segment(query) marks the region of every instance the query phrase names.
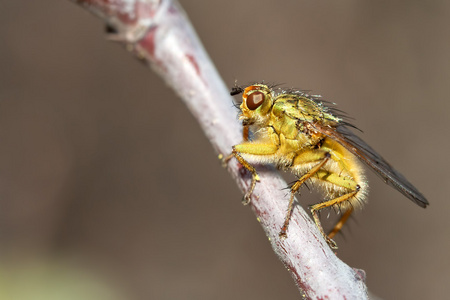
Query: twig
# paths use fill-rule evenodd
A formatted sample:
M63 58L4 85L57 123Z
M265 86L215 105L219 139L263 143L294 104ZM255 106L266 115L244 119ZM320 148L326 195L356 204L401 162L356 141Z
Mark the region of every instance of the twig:
M219 153L229 154L231 146L241 142L241 127L236 118L236 112L231 106L232 100L228 91L203 48L182 9L175 1L163 0L71 0L81 5L104 20L114 33L110 38L126 45L127 49L146 62L177 92L196 118L215 149ZM367 293L364 281L364 272L352 269L337 258L324 241L314 224L301 207L294 211L288 233L288 239L282 240L277 236L283 223L287 201L282 201L287 196L283 190L287 185L271 167L262 167L258 169L261 181L257 185L252 197L251 206L265 231L275 252L291 274L305 299L367 299ZM228 169L241 189L245 191L249 187L250 179L235 161L229 163Z

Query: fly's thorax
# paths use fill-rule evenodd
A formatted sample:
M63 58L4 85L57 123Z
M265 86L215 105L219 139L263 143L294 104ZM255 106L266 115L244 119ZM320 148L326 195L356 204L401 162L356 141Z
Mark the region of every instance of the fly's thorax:
M276 101L273 107L268 125L272 127L275 132L280 136L284 136L281 140L281 148L284 148L282 144L286 144L285 151L298 151L304 148L309 148L314 147L320 142L323 137L322 135L310 130L309 122L299 116L299 114L295 114L291 111L291 107L285 103Z

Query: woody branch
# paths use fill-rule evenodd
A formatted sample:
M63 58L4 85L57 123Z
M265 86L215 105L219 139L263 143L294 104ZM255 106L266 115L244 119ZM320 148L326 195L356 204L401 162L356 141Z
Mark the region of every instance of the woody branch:
M187 106L198 121L217 153L229 154L232 146L241 141L241 127L236 120L235 112L231 106L232 100L227 89L196 35L188 19L178 3L172 0L71 0L103 19L114 32L110 38L125 45L134 55L143 60L169 84ZM352 269L337 258L324 241L314 224L305 212L299 207L293 213L287 239L279 239L278 234L284 220L287 201L279 201L287 196L282 191L287 185L279 175L270 168L259 168L260 182L253 193L251 205L267 236L275 252L291 274L303 297L309 299L367 299L367 294L363 272ZM233 159L228 166L228 170L243 192L248 189L251 180L240 171L240 165Z

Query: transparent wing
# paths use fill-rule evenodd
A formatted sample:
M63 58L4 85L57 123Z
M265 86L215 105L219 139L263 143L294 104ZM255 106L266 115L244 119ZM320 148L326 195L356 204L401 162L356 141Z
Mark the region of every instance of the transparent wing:
M415 203L424 208L429 204L425 197L401 174L397 171L386 161L368 145L361 139L352 132L344 125L339 125L335 128L318 124L313 124L314 129L326 136L336 141L374 170L386 183L399 191Z

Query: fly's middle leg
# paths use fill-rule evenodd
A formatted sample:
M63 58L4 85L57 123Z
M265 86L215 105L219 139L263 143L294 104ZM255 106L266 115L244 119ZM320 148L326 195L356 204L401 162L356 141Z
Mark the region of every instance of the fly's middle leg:
M331 157L330 153L326 152L318 151L308 151L301 154L294 159L293 166L318 161L318 163L306 173L297 180L291 188L291 194L287 212L286 214L284 223L279 234L280 238L286 238L287 234L286 234L290 221L294 206L294 197L297 192L304 182L310 178L318 172L327 162Z

